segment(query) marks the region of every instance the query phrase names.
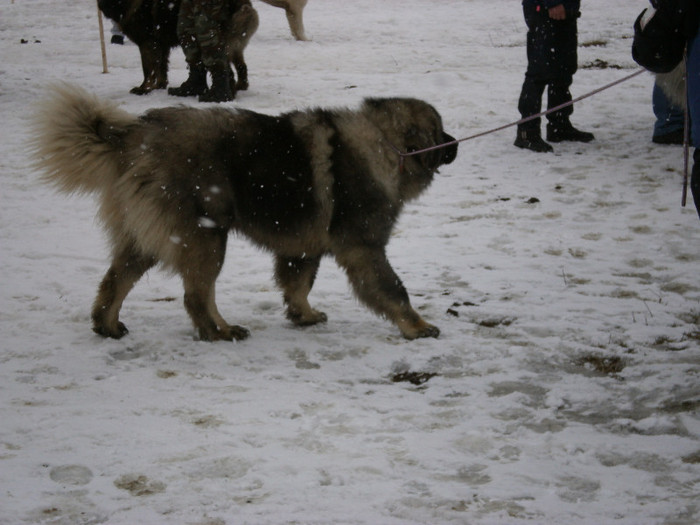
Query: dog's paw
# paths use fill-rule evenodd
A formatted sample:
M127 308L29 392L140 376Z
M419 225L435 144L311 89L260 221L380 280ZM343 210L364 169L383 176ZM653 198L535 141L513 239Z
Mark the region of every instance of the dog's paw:
M323 312L312 309L308 312L303 313L290 310L287 313L287 318L297 326L311 326L319 323L323 323L327 321L327 315Z
M437 327L428 323L422 322L420 327L413 327L410 329L403 329L402 333L405 338L411 340L419 338L426 338L430 337L435 338L439 337L440 333L440 329Z
M244 327L236 325L227 325L223 327L216 327L213 329L206 330L201 328L199 330L199 339L202 341L206 341L210 342L222 340L229 341L238 341L246 339L250 335L250 331Z
M250 335L250 331L244 327L236 325L229 325L229 330L233 340L239 341L248 338Z
M93 331L97 334L106 337L117 339L119 339L129 333L129 331L125 325L121 322L117 322L116 328L112 329L104 325L100 325L96 324L93 327Z
M145 82L139 86L133 87L130 91L131 94L140 95L145 95L156 89L165 89L167 86L167 82L166 84L160 83L147 83Z

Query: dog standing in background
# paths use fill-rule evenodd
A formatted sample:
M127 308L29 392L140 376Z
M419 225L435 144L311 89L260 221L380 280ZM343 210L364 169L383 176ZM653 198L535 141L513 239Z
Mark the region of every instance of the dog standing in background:
M124 34L138 46L140 54L144 78L142 84L131 89L132 93L142 95L156 89L166 89L168 82L168 67L170 50L179 45L177 30L178 17L181 0L98 0L98 6L105 16L116 22ZM303 10L308 0L260 0L274 6L284 8L290 25L290 29L297 40L306 40L303 23ZM257 27L257 13L255 13L256 23L252 31L239 31L231 35L229 44L231 50L240 49L240 59L232 57L234 64L238 60L244 64L242 52L248 40ZM232 22L233 28L242 24ZM239 84L241 75L239 71Z
M182 106L151 110L136 117L71 85L56 86L51 97L39 110L33 133L36 158L46 180L67 193L96 193L100 199L100 217L110 238L114 260L101 283L91 316L95 333L118 339L128 332L118 316L123 300L142 275L157 263L183 277L185 306L202 340L239 340L249 335L245 328L227 323L216 308L214 284L223 265L229 231L239 232L275 256L275 277L282 290L288 318L300 327L326 321L326 314L311 308L308 299L322 256L331 255L346 272L358 298L373 311L396 324L405 338L438 337L439 331L412 308L408 294L387 259L385 249L403 204L419 196L430 184L439 167L456 159L457 144L407 157L402 167L393 146L408 153L455 140L443 131L440 114L428 103L410 98L366 99L359 109L296 111L277 116L220 107L200 109Z

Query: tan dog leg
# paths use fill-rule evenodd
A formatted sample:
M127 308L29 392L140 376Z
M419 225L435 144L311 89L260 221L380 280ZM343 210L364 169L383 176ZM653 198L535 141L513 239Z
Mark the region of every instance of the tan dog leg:
M242 340L249 336L249 331L241 326L229 325L221 316L215 303L215 282L218 276L224 260L227 240L226 231L218 234L214 233L189 240L189 247L187 251L183 251L177 268L182 278L185 291L184 298L185 307L199 333L200 339L205 341L228 340Z
M100 335L118 339L128 333L126 326L119 321L119 313L123 302L130 291L143 274L155 264L155 258L146 257L139 253L133 245L129 244L116 252L111 265L100 284L98 294L92 310L93 330Z
M289 24L290 30L295 39L301 41L307 41L303 21L303 10L308 0L261 0L264 2L273 6L285 9L286 16Z
M374 311L395 323L407 339L412 339L426 337L437 337L440 332L438 328L424 321L421 317L412 307L407 293L401 281L394 271L387 259L383 248L360 246L356 246L349 249L344 247L335 252L337 263L344 268L359 299Z
M282 288L284 301L287 306L287 317L295 324L299 326L307 326L327 321L327 317L324 313L313 309L308 302L308 296L315 280L320 262L320 257L312 258L290 258L277 256L275 262L275 275L278 285Z

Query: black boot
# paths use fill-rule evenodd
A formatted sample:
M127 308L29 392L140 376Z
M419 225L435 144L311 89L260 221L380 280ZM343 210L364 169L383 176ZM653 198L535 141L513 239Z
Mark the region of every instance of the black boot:
M523 128L519 127L514 145L519 148L526 149L537 152L549 152L553 151L553 147L542 139L540 130L536 128Z
M652 142L657 144L672 145L683 145L684 141L684 129L673 131L660 135L654 135L652 138Z
M235 96L235 93L232 88L231 75L228 67L212 71L212 85L210 89L199 96L199 102L224 102L233 100Z
M174 88L168 88L168 95L185 97L201 95L207 91L206 70L202 64L190 65L188 78L181 86Z
M547 132L546 136L548 141L553 142L571 141L578 142L589 142L595 139L592 133L582 131L577 129L569 122L560 122L554 123L551 122L547 124Z

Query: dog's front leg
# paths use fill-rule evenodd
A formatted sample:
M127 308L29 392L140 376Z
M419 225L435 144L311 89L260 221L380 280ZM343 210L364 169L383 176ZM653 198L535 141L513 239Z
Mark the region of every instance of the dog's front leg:
M386 257L384 247L376 247L356 246L351 248L343 248L335 253L337 263L345 269L355 292L360 300L374 311L395 323L407 339L412 339L426 337L437 337L440 332L438 328L426 322L411 306L408 294L400 279L394 271Z
M277 255L275 259L275 278L283 293L284 301L287 306L287 317L298 326L307 326L327 321L326 314L312 308L307 300L316 277L320 262L320 257L285 257Z
M131 94L143 95L148 93L155 89L163 89L167 87L167 75L170 49L166 46L164 49L155 41L147 42L139 46L141 58L144 80L142 84L131 89Z

